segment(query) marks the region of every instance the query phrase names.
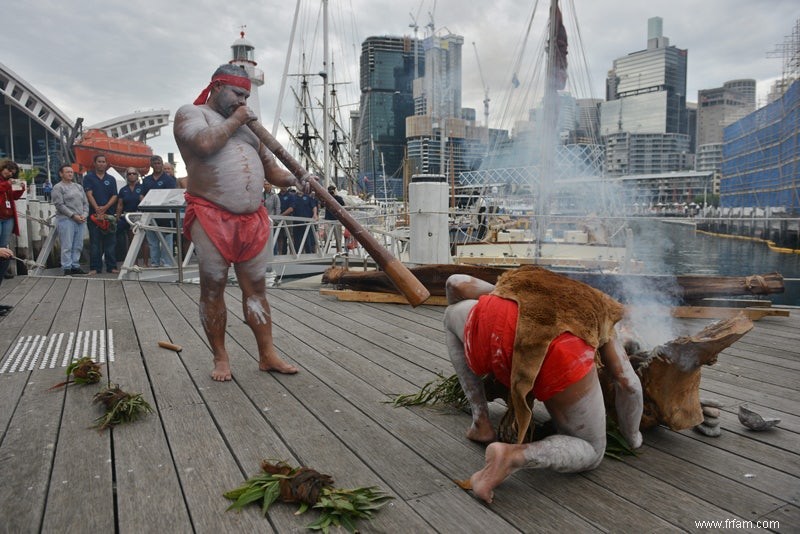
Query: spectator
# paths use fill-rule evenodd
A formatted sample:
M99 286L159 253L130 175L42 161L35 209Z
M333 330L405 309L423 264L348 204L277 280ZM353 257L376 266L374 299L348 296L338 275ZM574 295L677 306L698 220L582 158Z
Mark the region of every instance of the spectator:
M42 190L43 192L43 196L45 201L51 201L51 195L53 187L53 186L49 179L43 184Z
M316 238L313 223L318 220L318 210L316 198L310 193L296 193L295 207L293 214L296 217L302 217L308 219L307 223L296 224L293 229L293 236L295 247L299 247L305 234L306 241L303 247L303 252L310 253L316 252ZM308 231L306 235L306 228Z
M264 184L263 202L271 221L270 226L270 237L267 246L270 253L266 270L268 282L268 285L273 285L275 277L272 266L274 255L277 248L275 241L276 234L273 216L280 214L280 200L275 190L270 182L265 179Z
M2 247L0 250L0 261L10 261L13 257L13 253L10 248ZM4 316L8 314L13 307L14 306L8 305L0 305L0 316ZM2 282L2 277L0 277L0 282Z
M282 189L279 196L280 204L280 216L290 216L294 214L294 209L296 197L296 188L290 187L287 189ZM278 233L276 246L278 249L277 254L287 254L288 250L288 239L287 237L292 230L293 226L291 223L287 223L289 227L284 227L284 229Z
M126 257L128 249L133 238L132 228L124 216L127 213L137 212L139 204L143 196L143 186L139 182L139 173L137 169L133 167L129 167L126 171L126 178L127 184L119 191L116 209L117 224L116 239L116 246L117 256L121 258Z
M173 250L173 234L156 231L148 230L146 235L150 251L150 267L157 267L164 266L171 267L173 264L172 258ZM163 159L158 155L151 157L151 166L153 170L152 174L145 177L143 181L143 195L154 189L173 189L177 188L177 183L175 177L164 172L164 168ZM157 219L156 223L159 227L168 228L174 228L174 221L171 219ZM163 236L166 246L166 248L159 238L159 233Z
M324 218L326 222L326 232L333 232L334 236L336 251L341 253L341 246L342 230L341 225L335 222L336 218L331 211L326 206ZM341 206L345 205L342 196L337 194L335 185L332 184L328 186L328 191Z
M111 230L111 225L108 217L115 208L117 200L117 184L115 178L105 173L108 166L106 156L98 153L94 158L94 170L87 173L83 179L83 185L89 205L89 220L88 224L90 247L90 276L101 273L104 259L107 272L115 274L119 272L117 268L116 257L116 239L115 232Z
M19 236L19 224L15 201L25 193L25 182L18 181L19 169L17 164L11 160L6 160L0 167L0 247L7 248L12 234ZM0 278L7 277L14 277L6 274L11 260L3 257L0 261ZM11 181L17 181L20 185L15 184Z
M56 225L61 251L60 258L64 276L88 274L80 268L80 258L83 246L86 223L89 213L89 203L82 187L74 181L74 172L70 165L65 164L60 167L58 172L60 180L52 189L52 200L56 210Z

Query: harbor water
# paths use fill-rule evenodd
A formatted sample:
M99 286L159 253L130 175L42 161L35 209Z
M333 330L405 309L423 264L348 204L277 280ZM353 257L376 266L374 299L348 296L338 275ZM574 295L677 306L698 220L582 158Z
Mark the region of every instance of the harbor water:
M656 219L635 219L629 222L634 232L633 256L644 264L644 272L654 274L744 276L777 272L783 276L786 289L785 293L769 295L769 300L775 304L800 305L800 254L773 251L765 242L725 237L712 236L695 232L694 224L682 224L677 221L664 222Z

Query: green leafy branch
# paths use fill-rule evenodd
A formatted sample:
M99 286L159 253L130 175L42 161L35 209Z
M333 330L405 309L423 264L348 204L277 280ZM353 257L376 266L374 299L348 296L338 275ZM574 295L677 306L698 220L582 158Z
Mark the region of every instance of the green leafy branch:
M141 394L132 394L124 391L114 384L110 385L93 396L93 402L103 404L107 410L104 415L95 420L95 427L100 430L104 430L122 423L126 423L134 421L149 412L153 412L152 408L147 401L145 401Z
M262 464L262 473L250 478L241 486L223 494L233 502L227 510L240 510L249 505L261 501L261 513L266 516L271 505L279 500L288 503L300 502L296 515L300 515L312 508L320 512L320 517L306 528L327 533L331 527L342 527L351 532L356 532L356 521L361 519L368 520L392 497L374 486L349 489L338 489L333 487L333 478L306 467L293 468L284 462L272 463L265 460Z

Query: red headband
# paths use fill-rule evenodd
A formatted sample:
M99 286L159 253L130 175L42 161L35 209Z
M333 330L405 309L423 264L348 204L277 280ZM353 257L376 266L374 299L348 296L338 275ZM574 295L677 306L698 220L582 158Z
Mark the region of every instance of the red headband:
M223 74L220 74L213 76L211 81L195 100L194 105L204 105L208 99L211 89L215 84L215 82L220 82L224 85L231 85L243 88L250 91L251 87L251 82L249 78L245 77Z

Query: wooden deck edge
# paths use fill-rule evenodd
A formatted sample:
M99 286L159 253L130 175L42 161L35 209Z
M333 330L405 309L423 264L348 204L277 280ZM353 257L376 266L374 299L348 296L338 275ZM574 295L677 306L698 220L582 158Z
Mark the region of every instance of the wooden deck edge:
M671 316L678 318L703 318L722 319L735 316L740 313L746 314L751 320L756 321L767 316L790 317L790 311L765 307L752 307L738 308L703 306L679 306L671 308ZM399 294L348 290L324 289L320 289L320 294L334 297L341 301L358 302L408 304L407 298ZM446 297L440 296L430 296L423 304L428 305L447 306Z

